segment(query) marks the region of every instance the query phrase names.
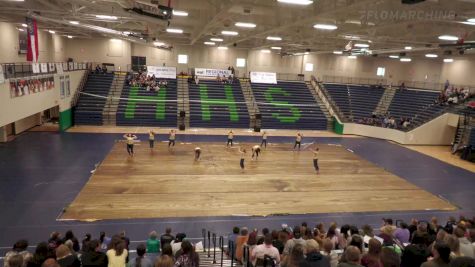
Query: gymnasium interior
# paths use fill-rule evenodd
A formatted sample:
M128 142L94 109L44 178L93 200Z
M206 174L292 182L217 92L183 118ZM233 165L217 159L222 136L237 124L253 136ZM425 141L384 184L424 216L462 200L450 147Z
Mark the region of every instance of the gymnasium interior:
M7 267L126 267L340 266L475 266L475 1L467 0L0 0L0 207L0 263ZM89 263L92 254L107 260L100 264ZM127 257L116 265L112 264L125 248ZM270 250L279 252L274 257L267 255Z

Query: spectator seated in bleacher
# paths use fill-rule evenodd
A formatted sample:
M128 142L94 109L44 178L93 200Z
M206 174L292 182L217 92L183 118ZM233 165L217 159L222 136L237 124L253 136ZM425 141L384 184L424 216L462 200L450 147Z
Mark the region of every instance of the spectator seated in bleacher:
M106 65L104 65L102 69L103 74L106 74L108 70Z
M98 64L95 69L95 73L98 74L103 72L103 70Z

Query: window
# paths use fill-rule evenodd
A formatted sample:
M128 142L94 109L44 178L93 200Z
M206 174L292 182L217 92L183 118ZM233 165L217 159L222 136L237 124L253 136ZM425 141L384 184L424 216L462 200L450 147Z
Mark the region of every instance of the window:
M378 67L377 70L377 76L381 76L384 77L385 75L385 68L383 67Z
M243 58L237 58L236 61L236 66L239 67L245 67L246 63L246 60Z
M311 72L312 70L313 72L314 65L311 63L306 63L305 67L305 71Z
M187 64L188 62L188 56L186 55L180 54L182 55L178 55L178 64Z

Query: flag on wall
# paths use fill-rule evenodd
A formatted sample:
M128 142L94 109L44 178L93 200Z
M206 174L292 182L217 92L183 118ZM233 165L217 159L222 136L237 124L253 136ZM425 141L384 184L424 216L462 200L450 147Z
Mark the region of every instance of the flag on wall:
M37 62L38 60L39 55L38 44L38 39L37 24L35 19L30 18L26 18L27 29L28 35L28 44L27 57L27 61Z

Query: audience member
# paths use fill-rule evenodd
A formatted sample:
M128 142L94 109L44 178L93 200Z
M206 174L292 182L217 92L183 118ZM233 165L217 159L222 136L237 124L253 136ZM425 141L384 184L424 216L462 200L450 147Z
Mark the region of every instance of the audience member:
M176 236L175 240L173 240L170 244L172 248L172 252L176 259L178 257L177 253L181 248L181 244L186 237L186 234L182 233L178 233Z
M457 258L455 257L465 256L461 254L460 247L460 242L458 238L455 235L447 234L444 239L445 244L449 247L451 252L450 254L451 258ZM433 248L432 251L434 251Z
M101 251L101 245L99 241L97 240L92 240L86 244L86 248L83 249L83 253L80 257L82 265L82 267L107 267L108 265L108 260L106 254Z
M199 267L199 258L198 254L194 251L194 249L192 245L188 240L184 240L181 244L182 253L177 259L175 263L175 267Z
M26 240L19 240L13 245L13 249L5 254L4 261L4 267L12 267L14 266L9 266L9 260L10 258L18 255L22 257L22 266L19 267L26 267L26 266L28 262L33 256L33 254L27 251L28 245L28 241ZM18 259L16 259L14 263L18 263Z
M60 267L60 266L57 261L53 258L50 258L48 259L43 263L41 267Z
M129 262L128 267L153 267L153 265L152 260L145 256L146 252L146 248L145 244L139 244L136 249L137 255L136 257Z
M432 252L433 258L422 264L421 267L449 267L451 251L449 245L446 243L441 241L437 241L434 245L432 249Z
M24 261L23 256L19 254L14 254L16 255L12 255L9 257L4 259L4 266L13 267L23 267Z
M475 248L468 239L469 238L465 237L466 231L464 226L459 224L454 230L454 234L458 239L460 246L460 251L462 256L466 256L471 258L475 258Z
M154 267L173 267L174 265L174 261L172 257L168 255L160 255L162 256L158 257L154 265ZM169 246L168 243L167 246Z
M176 238L171 234L172 230L171 228L166 228L165 233L160 238L160 243L163 248L166 244L169 244Z
M381 256L381 260L384 267L399 267L401 262L401 259L398 253L396 253L393 249L385 247L382 248ZM412 265L410 266L414 266L416 265Z
M146 242L147 249L147 253L152 259L152 261L157 257L159 252L160 252L160 242L157 238L158 236L156 231L152 231L149 235L149 237Z
M27 265L27 267L41 267L41 266L48 257L48 244L44 242L42 242L38 244L32 257L28 262ZM54 255L51 255L51 257L54 257Z
M71 254L71 251L66 245L62 244L56 248L56 259L58 264L62 267L81 267L81 263L78 258L78 257Z
M251 260L254 266L258 266L256 264L259 260L259 266L262 266L262 264L264 260L264 256L267 255L274 260L274 262L278 265L280 262L280 254L277 248L275 248L272 244L272 238L271 234L267 234L264 238L264 244L260 245L257 245L252 251L250 255L251 255Z
M304 257L304 246L300 243L295 243L292 247L289 254L285 257L284 257L282 262L281 267L298 267L302 263L305 258ZM291 241L290 239L288 242Z
M128 251L126 249L126 242L119 236L114 236L111 241L110 248L107 252L106 254L108 258L108 267L125 267L126 265L126 260L128 255Z
M338 267L361 267L360 263L361 257L361 253L360 249L354 246L348 246L345 250L346 258L346 262L340 262L338 265Z
M318 244L315 240L311 239L306 241L306 245L305 249L306 255L305 260L304 260L300 263L299 267L330 267L330 260L325 256L320 253L319 245Z
M235 257L237 261L242 262L244 246L246 245L249 238L249 237L248 229L245 227L241 228L241 229L240 235L236 238L236 248Z
M368 249L368 253L364 254L361 261L361 265L365 266L366 267L384 267L382 264L381 260L381 256L382 244L377 240L373 238L369 240Z
M293 230L293 238L287 241L284 248L283 255L284 258L291 254L294 247L298 244L302 246L303 248L305 245L305 240L301 237L300 228L299 226L295 226Z
M459 257L450 261L450 267L475 267L475 260L474 258L466 257Z
M408 230L408 226L405 222L401 222L399 228L396 228L395 232L394 233L394 237L402 244L409 243L410 235L410 231Z
M331 265L331 267L337 267L339 258L338 259L338 255L334 249L334 247L333 242L329 239L328 238L323 240L323 248L322 255L326 256L329 260Z

